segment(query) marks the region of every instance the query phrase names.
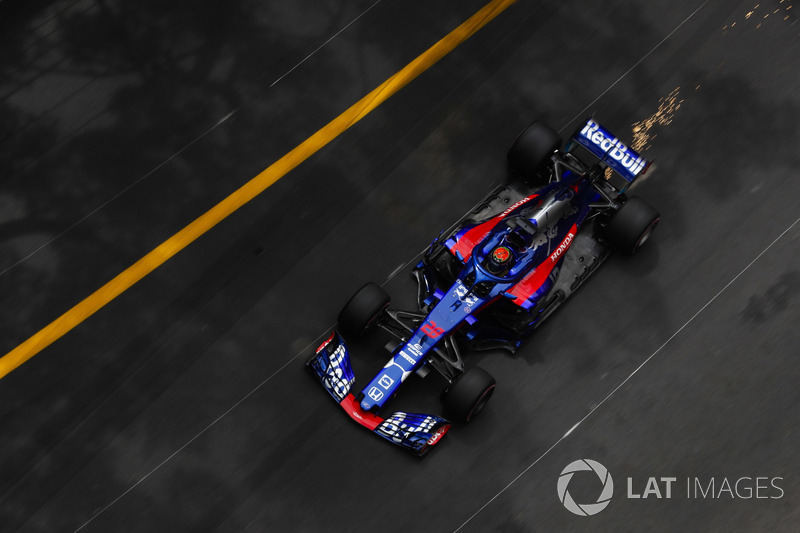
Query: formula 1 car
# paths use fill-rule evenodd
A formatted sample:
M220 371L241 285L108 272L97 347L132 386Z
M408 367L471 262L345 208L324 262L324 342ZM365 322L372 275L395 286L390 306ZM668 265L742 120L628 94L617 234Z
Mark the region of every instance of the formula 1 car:
M417 310L409 311L391 308L389 295L375 283L366 284L345 304L338 317L338 326L305 365L352 419L384 438L421 456L451 428L451 420L468 423L480 412L495 390L495 380L481 367L466 369L462 356L463 350L503 348L512 352L586 280L609 255L612 249L632 254L647 241L660 219L655 209L641 199L626 196L625 191L651 164L590 117L575 133L563 149L561 136L542 122L533 122L518 136L507 154L511 179L491 192L475 209L434 240L412 272L418 284ZM423 377L433 369L448 382L444 395L445 417L396 411L383 419L379 410L413 372ZM387 363L359 393L352 392L355 378L344 336L352 339L364 335L377 326L390 333L397 342Z

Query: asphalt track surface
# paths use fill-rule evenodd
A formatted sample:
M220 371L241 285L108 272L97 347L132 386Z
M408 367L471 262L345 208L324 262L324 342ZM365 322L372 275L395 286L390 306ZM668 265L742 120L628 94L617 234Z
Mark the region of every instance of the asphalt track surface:
M800 138L800 28L791 2L695 2L518 2L348 131L90 318L0 381L0 531L797 531L800 520L800 386L799 154ZM7 353L285 154L481 8L482 1L201 2L29 1L0 2L0 259L2 353ZM476 422L452 430L422 461L352 424L303 369L303 362L331 328L341 303L367 279L382 283L403 304L415 290L407 269L430 240L505 178L504 152L525 123L542 117L566 135L590 113L626 139L648 132L645 153L656 165L634 191L659 207L663 221L652 241L635 258L615 257L515 355L480 353L471 358L496 376L499 390ZM556 485L563 467L583 457L601 462L615 479L614 497L595 517L574 516L560 503ZM359 383L382 364L381 338L353 344ZM410 381L407 402L420 409L439 410L436 381ZM602 484L585 471L568 485L578 503L595 501ZM639 498L652 478L676 477L671 498ZM719 489L744 478L736 495Z

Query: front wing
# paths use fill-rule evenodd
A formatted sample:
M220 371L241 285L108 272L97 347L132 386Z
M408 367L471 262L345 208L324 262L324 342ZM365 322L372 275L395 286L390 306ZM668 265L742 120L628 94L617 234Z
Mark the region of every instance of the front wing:
M326 390L351 418L374 433L418 455L422 456L447 433L451 425L446 419L437 416L402 412L394 412L385 419L369 411L364 411L351 391L355 378L350 361L350 355L342 337L335 330L330 337L318 347L314 355L306 364L311 373L318 379Z

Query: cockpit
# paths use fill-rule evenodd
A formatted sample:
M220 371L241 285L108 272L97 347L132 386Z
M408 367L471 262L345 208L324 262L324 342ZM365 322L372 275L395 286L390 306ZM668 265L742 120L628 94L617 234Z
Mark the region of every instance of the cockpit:
M534 237L537 232L537 228L536 224L525 217L511 217L506 221L506 225L510 230L504 239L508 245L514 249L519 253L525 253L533 244Z
M504 221L505 227L496 233L495 237L490 239L482 251L484 256L480 264L487 273L499 278L506 278L515 276L524 266L519 263L535 248L534 239L537 232L537 226L524 216L515 216Z

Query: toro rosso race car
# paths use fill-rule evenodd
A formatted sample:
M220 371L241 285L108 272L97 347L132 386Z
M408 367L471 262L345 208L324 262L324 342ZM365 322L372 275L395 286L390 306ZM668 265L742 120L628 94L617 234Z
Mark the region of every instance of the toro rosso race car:
M507 154L511 179L494 190L470 213L434 240L412 272L418 284L416 311L392 308L389 295L376 283L365 284L345 305L338 316L338 326L305 365L354 421L390 441L422 456L451 428L451 421L469 422L480 412L495 390L495 381L483 368L466 369L461 352L472 349L504 348L512 352L597 269L613 249L632 254L643 245L659 222L659 213L643 200L625 195L625 190L648 169L649 163L590 117L564 146L558 134L542 122L533 122L517 138ZM448 383L443 395L445 416L396 412L383 416L380 409L411 374L427 375L433 369ZM354 387L355 377L345 339L360 337L378 326L392 335L396 343L385 366L359 392Z

